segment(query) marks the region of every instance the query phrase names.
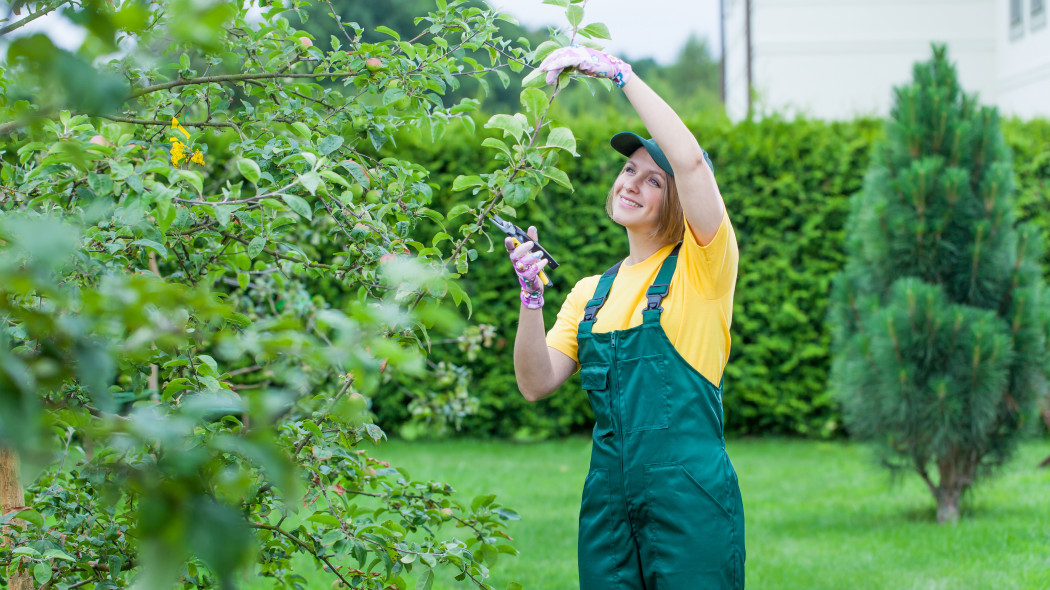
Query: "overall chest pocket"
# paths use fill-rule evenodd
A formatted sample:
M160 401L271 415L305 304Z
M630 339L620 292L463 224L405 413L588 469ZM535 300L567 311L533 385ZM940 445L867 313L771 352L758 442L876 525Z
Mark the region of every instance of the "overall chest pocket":
M612 412L611 394L609 387L609 374L610 366L606 364L590 364L581 368L581 386L587 392L595 418L594 437L599 437L613 432L611 410Z
M662 354L658 354L621 360L618 364L618 375L623 424L625 432L662 429L668 428L669 424L670 411L668 363Z

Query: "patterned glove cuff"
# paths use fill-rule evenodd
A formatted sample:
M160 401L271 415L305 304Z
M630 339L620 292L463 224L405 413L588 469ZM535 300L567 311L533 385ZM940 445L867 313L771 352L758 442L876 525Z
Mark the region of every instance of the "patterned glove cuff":
M539 309L543 307L544 301L542 292L530 292L522 288L520 296L521 301L524 306L529 309Z
M611 78L611 79L617 88L623 88L633 73L632 67L627 63L617 58L609 56L619 71Z

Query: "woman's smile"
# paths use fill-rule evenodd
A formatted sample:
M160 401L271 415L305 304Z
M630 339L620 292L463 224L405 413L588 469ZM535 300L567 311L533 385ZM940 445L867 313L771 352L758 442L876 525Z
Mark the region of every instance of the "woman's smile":
M624 195L620 195L620 200L623 205L627 207L634 208L640 208L643 206L636 201L631 199Z

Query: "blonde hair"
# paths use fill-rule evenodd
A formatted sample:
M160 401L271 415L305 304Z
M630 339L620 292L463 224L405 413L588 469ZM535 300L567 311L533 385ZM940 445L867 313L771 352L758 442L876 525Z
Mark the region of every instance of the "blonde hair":
M665 245L680 242L684 239L685 226L684 215L681 205L675 181L673 176L665 175L666 180L661 202L660 218L657 226L652 233L651 237L659 237ZM605 208L608 216L612 219L612 208L616 194L614 186L608 194Z

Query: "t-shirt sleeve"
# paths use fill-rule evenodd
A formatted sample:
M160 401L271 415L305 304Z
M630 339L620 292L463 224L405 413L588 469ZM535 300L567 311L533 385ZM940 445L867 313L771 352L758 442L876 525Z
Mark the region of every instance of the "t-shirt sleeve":
M564 301L553 327L547 332L546 339L548 347L555 349L576 361L578 367L578 346L577 335L579 322L582 318L586 304L596 287L598 277L588 277L578 281Z
M687 222L681 257L685 271L691 284L696 285L701 295L707 299L716 299L724 296L734 287L737 278L739 254L735 232L726 211L720 225L713 239L705 247L699 244Z

